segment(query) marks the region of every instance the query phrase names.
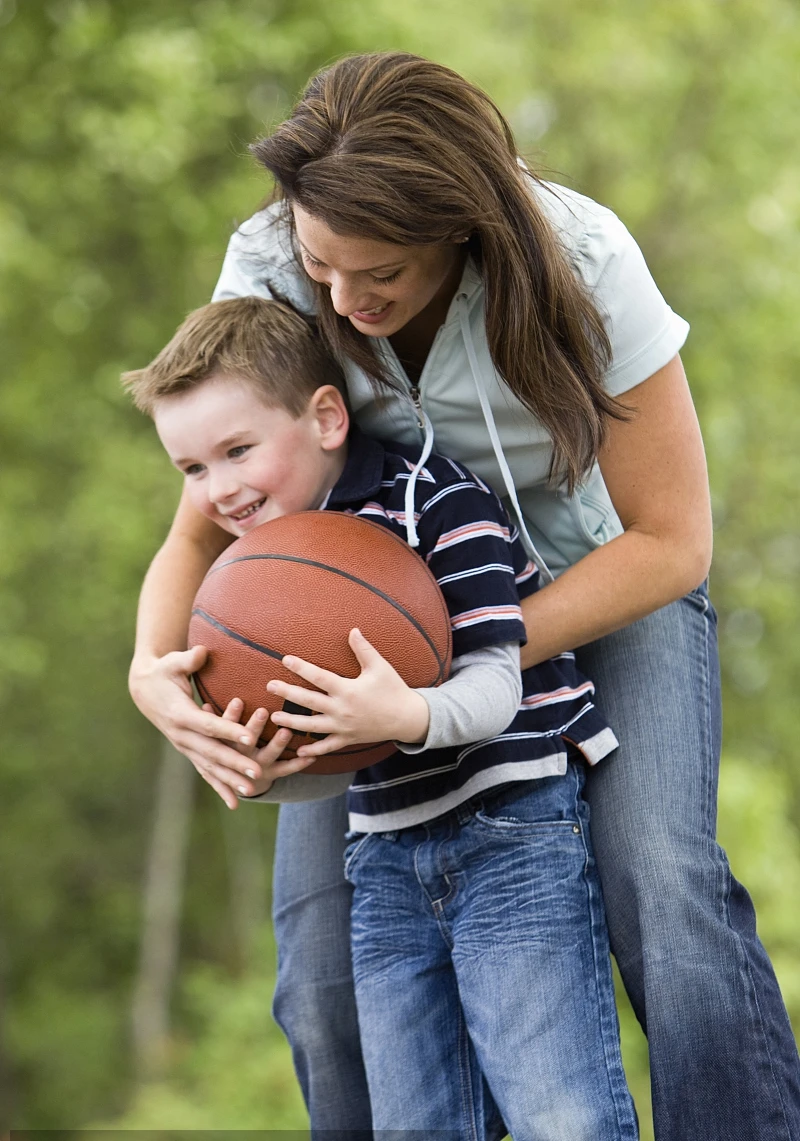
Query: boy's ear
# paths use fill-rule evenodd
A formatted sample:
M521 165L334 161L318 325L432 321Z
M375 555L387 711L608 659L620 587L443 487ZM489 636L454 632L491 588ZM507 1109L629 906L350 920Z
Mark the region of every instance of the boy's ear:
M346 440L349 429L349 416L343 395L335 385L325 385L317 389L311 397L309 408L316 420L320 437L320 443L324 450L333 450L341 446Z

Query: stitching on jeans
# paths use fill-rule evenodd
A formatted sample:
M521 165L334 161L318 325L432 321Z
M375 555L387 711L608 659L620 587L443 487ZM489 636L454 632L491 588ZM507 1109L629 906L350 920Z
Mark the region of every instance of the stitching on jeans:
M474 1100L474 1093L469 1054L469 1037L463 1012L459 1005L457 1048L459 1061L459 1073L463 1110L463 1116L466 1124L470 1131L469 1141L478 1141L478 1131Z
M723 921L733 937L743 961L744 969L750 991L750 997L756 1014L754 1030L759 1035L781 1109L785 1128L787 1141L791 1141L791 1136L786 1106L780 1082L777 1076L755 983L750 957L741 934L733 928L730 917L731 875L729 863L718 843L723 876L722 894L723 908ZM709 601L703 596L704 607L701 616L703 625L702 662L706 716L702 724L706 738L703 744L710 759L715 748L711 720L710 680L711 676L710 661L710 635L711 617L709 611ZM710 827L712 820L712 810L715 806L713 771L713 762L708 768L706 784L706 825Z

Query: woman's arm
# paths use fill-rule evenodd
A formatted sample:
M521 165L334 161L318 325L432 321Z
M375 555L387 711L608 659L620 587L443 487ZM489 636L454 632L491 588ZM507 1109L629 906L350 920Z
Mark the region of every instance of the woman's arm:
M588 554L551 584L524 600L522 606L529 641L522 651L523 669L625 626L682 596L705 579L711 562L712 526L705 455L699 426L680 357L676 356L665 366L620 398L635 414L628 422L611 421L606 444L599 458L602 474L615 508L625 529L623 534Z
M247 774L251 771L258 778L261 768L224 742L241 743L248 733L243 726L199 709L193 699L189 676L203 665L207 653L201 646L186 651L187 632L193 598L209 566L233 538L198 513L183 495L167 539L150 566L143 585L138 609L136 647L129 677L130 692L138 708L191 762L231 809L237 807L237 794L249 796L255 789Z

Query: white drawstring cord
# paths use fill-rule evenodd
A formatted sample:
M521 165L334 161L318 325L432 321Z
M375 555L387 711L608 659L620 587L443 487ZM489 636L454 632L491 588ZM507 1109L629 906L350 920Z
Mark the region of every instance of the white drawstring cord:
M410 473L406 487L404 505L407 540L409 546L415 548L419 546L415 517L415 488L418 475L430 456L433 447L434 435L432 423L426 413L422 409L417 409L418 413L422 416L425 429L425 438L421 454L417 463Z
M477 390L484 418L496 459L500 469L508 496L513 506L523 544L529 556L549 583L554 581L554 576L538 551L529 534L524 519L511 472L504 454L487 394L481 379L480 370L472 339L465 294L459 294L458 300L460 325L471 369Z

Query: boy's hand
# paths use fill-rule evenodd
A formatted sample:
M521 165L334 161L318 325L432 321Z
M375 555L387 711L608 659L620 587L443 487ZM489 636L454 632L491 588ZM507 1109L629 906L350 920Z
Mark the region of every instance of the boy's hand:
M316 717L277 712L272 715L273 723L304 733L326 734L325 739L300 747L298 756L312 758L356 744L392 740L414 743L425 741L429 724L428 704L421 695L407 686L394 669L358 630L350 631L348 642L362 669L356 679L345 678L292 656L283 658L284 666L323 692L275 681L268 683L268 691L316 712Z
M281 761L280 756L293 735L288 729L278 729L266 746L260 748L256 745L247 746L240 742L234 747L252 762L248 767L248 781L238 786L238 792L245 797L257 796L269 791L275 780L306 768L313 761L313 757L301 756ZM265 709L257 709L244 726L253 741L258 741L269 716ZM243 712L243 701L234 697L222 715L223 719L239 723ZM203 711L213 712L212 706L204 703Z

